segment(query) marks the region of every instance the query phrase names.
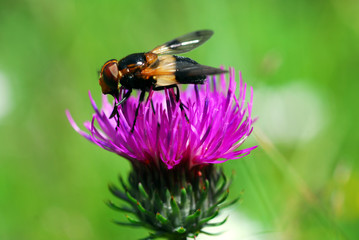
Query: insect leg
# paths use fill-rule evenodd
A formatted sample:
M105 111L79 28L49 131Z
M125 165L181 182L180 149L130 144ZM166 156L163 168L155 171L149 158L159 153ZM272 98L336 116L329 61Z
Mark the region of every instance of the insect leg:
M136 109L135 116L133 124L131 131L131 133L133 133L135 125L137 119L138 113L140 106L143 101L145 96L145 92L147 91L143 90L142 90L140 95L138 105Z
M186 119L187 121L188 123L189 121L189 119L184 110L184 108L188 108L181 102L180 97L180 91L178 85L173 86L176 88L176 101L180 103L180 108L182 112L183 110Z
M180 98L180 93L178 85L175 85L176 91L176 101L179 102Z
M156 114L156 113L152 99L150 101L152 109L154 114Z
M132 89L128 89L128 90L123 97L119 102L114 104L114 108L109 118L113 118L116 114L117 117L119 117L118 108L118 106L125 102L128 99L132 92ZM118 123L119 125L119 122Z
M118 106L125 102L130 96L132 92L132 89L128 89L128 90L124 96L117 104L117 106Z
M116 103L115 101L114 104L113 110L109 118L111 119L112 118L116 115L117 117L117 125L116 130L117 132L117 127L119 127L119 121L120 115L119 115Z
M155 110L154 105L152 99L153 91L154 93L153 86L151 86L149 90L149 94L148 95L146 104L147 104L149 100L154 114L156 113Z

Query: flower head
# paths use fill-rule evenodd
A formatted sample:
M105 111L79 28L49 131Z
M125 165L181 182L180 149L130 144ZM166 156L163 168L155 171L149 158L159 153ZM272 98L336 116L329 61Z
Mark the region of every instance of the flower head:
M228 84L224 74L219 77L208 78L205 84L189 86L181 93L180 101L176 101L176 95L172 89L166 89L162 92L150 92L148 99L140 105L134 132L131 132L138 100L134 97L130 97L126 102L117 108L119 114L109 120L114 106L108 102L107 97L103 96L101 109L98 108L90 95L91 103L95 111L91 122L84 122L89 133L82 131L76 124L67 110L67 116L74 129L86 138L101 147L126 158L131 161L133 167L128 177L127 183L121 178L122 190L113 185L109 186L111 192L128 207L119 206L109 200L108 204L111 208L134 215L136 219L126 215L128 222L114 221L119 224L145 227L153 231L148 239L160 237L166 237L170 239L185 239L203 233L202 229L207 226L217 226L223 224L227 218L217 223L208 222L216 217L221 209L236 202L224 203L228 196L230 183L227 179L222 170L217 169L214 164L248 155L257 146L237 150L252 131L253 120L251 116L253 95L251 87L249 100L246 104L246 85L239 74L238 90L235 78L235 71L230 69ZM120 96L125 93L121 91Z
M235 80L235 69L230 69L228 84L224 73L219 77L208 78L204 85L193 85L181 92L180 100L185 106L184 111L179 107L180 103L176 101L173 89L166 89L162 92L154 92L147 101L143 102L140 107L134 132L130 132L135 116L135 111L138 101L136 97L130 97L123 105L118 107L119 116L119 126L116 118L108 119L113 109L113 105L108 102L107 97L103 95L101 111L96 105L90 94L91 103L95 111L91 122L84 122L89 133L81 131L67 110L68 118L74 129L86 138L101 147L117 154L133 162L141 162L158 166L164 163L169 170L177 166L185 165L191 168L196 165L221 163L230 159L240 158L249 154L256 146L244 149L237 150L252 131L253 120L251 115L253 94L250 87L250 101L246 103L246 93L247 87L239 74L238 94L236 95L237 84Z

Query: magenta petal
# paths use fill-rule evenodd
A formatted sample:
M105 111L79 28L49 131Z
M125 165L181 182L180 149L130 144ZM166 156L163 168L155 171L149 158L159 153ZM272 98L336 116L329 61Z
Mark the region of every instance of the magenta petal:
M86 133L81 130L80 129L75 122L72 117L69 111L67 110L66 109L66 114L69 121L71 125L74 129L77 132L87 139L91 141L91 137L90 135Z

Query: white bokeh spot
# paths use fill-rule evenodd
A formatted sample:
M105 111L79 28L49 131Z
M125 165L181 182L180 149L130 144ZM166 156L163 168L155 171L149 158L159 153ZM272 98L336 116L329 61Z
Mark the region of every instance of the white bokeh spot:
M222 233L216 236L211 236L204 234L200 234L195 240L224 240L222 239L229 240L265 240L270 239L267 234L263 234L263 228L260 223L250 219L246 216L238 212L234 209L229 208L222 211L219 216L212 220L211 222L218 222L222 221L225 217L229 216L227 222L220 226L216 227L208 227L201 230L211 233Z
M323 128L326 125L328 117L328 112L325 106L323 96L311 87L303 83L303 81L298 81L276 88L274 87L256 88L254 99L254 115L259 117L257 125L271 140L278 143L291 144L300 141L307 141L315 137Z
M7 115L8 114L10 110L12 105L10 99L10 90L9 81L1 71L0 73L0 119Z

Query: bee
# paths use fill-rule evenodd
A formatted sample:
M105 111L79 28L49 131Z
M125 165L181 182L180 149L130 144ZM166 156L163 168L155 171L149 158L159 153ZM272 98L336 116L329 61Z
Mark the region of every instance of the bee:
M176 102L180 101L180 94L178 84L203 84L207 75L213 75L225 73L228 71L212 67L199 64L190 58L174 55L188 52L198 47L208 40L213 35L213 31L209 30L202 30L189 33L167 42L159 46L148 52L131 54L118 61L116 59L112 59L106 62L101 69L99 81L103 94L111 94L115 99L114 108L110 116L112 119L115 115L118 117L117 124L119 124L119 114L117 108L129 98L134 88L141 91L139 101L135 114L135 117L131 131L133 133L140 105L145 97L145 93L148 92L150 97L152 91L156 91L171 88L176 88ZM119 101L120 89L126 89L127 91ZM180 102L181 110L183 110L184 105Z

